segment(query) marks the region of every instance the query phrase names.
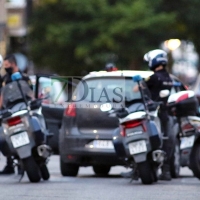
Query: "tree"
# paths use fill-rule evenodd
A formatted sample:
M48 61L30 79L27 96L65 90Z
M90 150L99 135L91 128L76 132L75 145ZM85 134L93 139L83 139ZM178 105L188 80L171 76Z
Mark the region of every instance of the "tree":
M143 65L143 55L148 51L159 46L160 42L169 38L169 34L175 24L175 14L171 12L167 12L160 10L163 0L80 0L41 0L38 6L35 7L32 21L30 25L30 34L29 39L31 43L31 55L37 66L44 67L49 67L58 73L68 75L80 75L82 70L90 71L103 69L106 61L116 61L119 69L142 69Z
M200 31L199 26L200 22L200 18L197 17L199 13L200 1L198 0L189 0L191 1L183 0L175 0L177 1L171 0L164 0L162 6L161 10L168 12L172 12L176 13L176 25L173 32L171 37L178 38L187 41L193 42L196 48L198 55L200 55ZM200 72L200 67L199 70Z

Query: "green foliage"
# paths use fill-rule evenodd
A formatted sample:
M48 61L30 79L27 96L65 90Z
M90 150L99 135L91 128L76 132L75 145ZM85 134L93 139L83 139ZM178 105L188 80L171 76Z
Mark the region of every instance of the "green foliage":
M175 1L171 0L165 0L165 8L168 12L169 10L172 11L177 12L177 23L178 27L182 34L180 35L181 39L193 41L194 45L195 44L197 52L200 54L200 41L199 37L200 33L199 25L200 23L200 19L198 16L199 12L200 2L199 0L189 0L191 1L183 0L179 0Z
M175 24L176 15L173 12L165 11L160 10L163 0L82 0L41 0L40 6L36 7L33 13L32 23L30 25L30 34L29 39L31 43L31 54L33 59L38 66L44 67L49 67L58 73L68 75L80 75L82 70L98 70L103 69L106 61L115 61L120 69L124 68L141 69L143 62L143 55L145 52L158 47L162 40L169 39L170 31Z

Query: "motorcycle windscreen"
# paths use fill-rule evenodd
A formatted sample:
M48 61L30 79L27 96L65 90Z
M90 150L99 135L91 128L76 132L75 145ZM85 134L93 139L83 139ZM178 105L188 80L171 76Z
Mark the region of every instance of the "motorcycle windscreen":
M34 98L34 94L32 90L26 81L22 80L19 81L14 81L5 85L6 86L2 87L1 93L2 101L2 107L5 108L6 108L12 105L12 107L15 103L16 102L25 102L25 100L22 95L22 91L27 101ZM20 85L21 87L21 92L20 89ZM19 86L18 84L19 82Z

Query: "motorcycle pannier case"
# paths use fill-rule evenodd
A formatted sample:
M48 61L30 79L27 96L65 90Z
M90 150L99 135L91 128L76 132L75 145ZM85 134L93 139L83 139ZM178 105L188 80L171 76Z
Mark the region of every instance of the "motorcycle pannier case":
M169 114L174 116L181 117L193 115L196 115L198 112L199 105L198 100L193 91L189 90L185 91L181 91L177 93L170 95L169 99L168 100L168 108Z

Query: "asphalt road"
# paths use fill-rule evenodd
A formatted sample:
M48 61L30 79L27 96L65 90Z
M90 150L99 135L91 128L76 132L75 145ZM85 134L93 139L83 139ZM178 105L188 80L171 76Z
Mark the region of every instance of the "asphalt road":
M117 166L112 168L108 177L97 177L93 172L91 167L82 167L79 171L78 177L62 177L59 168L59 156L52 156L48 165L51 175L50 181L42 181L39 183L30 183L25 175L20 183L19 180L20 176L16 174L12 175L1 175L0 180L0 200L66 200L200 200L200 180L193 177L191 171L186 168L181 168L181 177L177 179L173 179L172 181L160 181L152 185L142 185L140 181L134 181L130 182L130 180L120 177L120 173L129 169ZM0 159L0 169L2 169L5 163L5 159L1 154Z

